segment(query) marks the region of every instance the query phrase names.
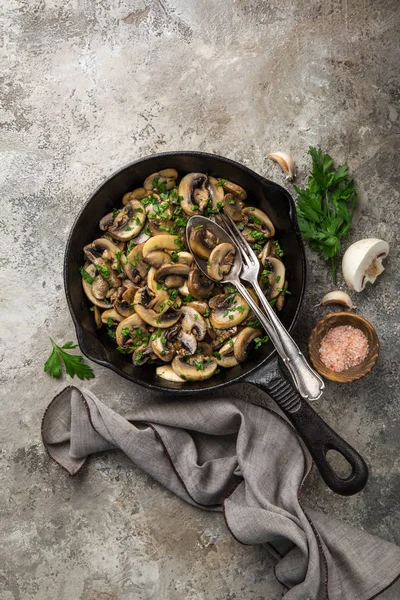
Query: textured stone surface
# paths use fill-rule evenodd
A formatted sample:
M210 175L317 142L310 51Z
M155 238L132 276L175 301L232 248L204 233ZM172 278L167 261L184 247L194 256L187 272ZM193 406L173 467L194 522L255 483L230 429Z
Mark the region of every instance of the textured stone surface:
M272 560L263 548L242 547L231 538L221 517L188 507L155 484L117 453L94 457L80 475L73 480L48 460L40 443L40 419L49 399L65 385L41 373L49 348L49 334L59 341L75 338L62 287L62 261L66 237L77 212L92 190L109 174L132 159L164 150L199 149L229 156L286 185L278 168L265 158L269 150L289 150L299 166L298 182L303 182L309 165L307 145L319 144L338 160L348 160L361 194L355 229L347 243L366 236L381 236L391 243L391 256L379 283L355 298L359 312L374 323L381 341L381 356L375 370L361 382L344 386L331 383L315 409L364 454L372 470L367 489L354 498L341 498L328 491L314 472L305 491L310 504L400 544L399 408L399 275L397 270L399 223L399 34L400 8L397 0L311 0L247 1L121 0L117 1L5 0L1 3L2 41L0 47L1 201L1 390L0 587L2 600L49 600L65 598L88 600L275 600L281 596L281 586L273 579ZM327 266L311 252L308 293L297 337L304 344L314 321L326 311L312 306L332 287ZM146 400L147 393L95 365L96 378L87 386L113 406ZM249 395L247 386L237 386L230 394Z

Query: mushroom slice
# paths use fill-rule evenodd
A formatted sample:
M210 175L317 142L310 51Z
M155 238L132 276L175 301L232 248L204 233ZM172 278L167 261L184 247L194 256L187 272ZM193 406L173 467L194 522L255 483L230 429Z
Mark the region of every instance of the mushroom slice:
M237 359L235 358L234 351L235 342L237 338L233 337L228 339L215 354L218 365L227 368L235 367L238 363Z
M151 235L144 230L142 230L138 235L131 239L131 243L132 242L136 245L142 244L148 240L151 236Z
M103 231L107 231L110 226L112 226L114 219L114 213L110 212L101 219L99 223L99 228Z
M153 327L165 329L170 327L176 323L181 317L181 311L168 306L161 312L157 312L152 308L148 307L155 295L146 288L141 288L136 292L135 299L135 310L142 320Z
M281 311L283 309L286 299L286 291L288 287L288 283L285 279L284 285L282 286L282 290L278 297L276 301L276 305L275 305L278 311ZM328 303L330 302L326 302L324 303ZM326 295L329 296L329 295L330 294ZM352 307L353 306L349 307L352 308Z
M283 262L277 258L273 257L269 257L266 261L265 266L268 273L269 288L268 291L268 299L273 299L279 296L282 291L285 279L285 275L286 271Z
M175 275L187 278L190 271L190 266L185 264L173 263L171 264L167 264L160 267L157 271L154 277L155 281L159 282L159 281L168 276Z
M213 209L218 209L218 203L223 203L224 197L224 192L223 188L219 184L219 180L211 176L208 179L208 183L207 187L209 191L209 194L212 199L213 203Z
M126 193L123 197L122 199L122 203L124 206L126 205L133 200L141 200L147 197L149 194L148 190L142 187L143 188L137 188L131 192Z
M181 276L177 275L167 275L164 282L165 287L169 289L174 288L178 288L182 286L185 282L185 278Z
M375 238L367 238L353 243L346 251L343 257L342 268L344 278L348 287L358 292L364 289L367 282L374 283L376 279L384 270L382 260L387 257L389 250L389 246L387 242L383 240Z
M170 219L166 220L162 219L163 220L150 219L149 222L148 228L152 236L156 236L165 235L166 231L171 231L174 227L174 221Z
M116 255L120 253L120 248L110 240L104 237L96 239L90 244L89 244L84 247L84 252L88 259L95 264L98 259L109 260L116 260Z
M175 251L180 247L181 243L181 239L173 235L165 234L150 238L143 246L143 257L144 259L152 252L156 250L168 250Z
M206 334L207 330L207 326L205 321L201 314L197 310L187 305L180 308L183 316L181 323L182 329L188 332L195 333L197 340L203 340Z
M193 308L202 315L208 315L206 314L210 311L209 310L207 303L201 300L194 300L187 304L188 307L192 307Z
M231 193L227 193L224 198L224 209L231 217L236 223L242 221L242 210L245 205L240 196L235 196Z
M188 278L187 285L187 294L185 294L181 291L181 287L179 290L182 295L187 295L189 294L195 298L198 299L208 298L212 292L214 287L214 282L209 279L202 274L199 269L195 268L190 271Z
M93 283L89 283L87 280L82 277L82 285L85 293L88 298L92 304L101 308L108 308L110 305L110 303L104 299L98 299L93 295L92 288ZM95 278L96 274L96 269L94 264L86 263L85 262L84 269L90 278Z
M92 292L93 296L99 300L104 300L105 296L106 297L109 290L109 285L105 279L100 275L97 275L92 285Z
M234 356L238 362L242 362L246 359L248 350L251 343L254 339L262 334L262 330L249 327L245 327L237 336L235 341L234 348Z
M142 204L137 200L131 200L118 214L114 220L113 225L107 229L109 233L114 239L124 241L129 240L139 234L144 226L146 219Z
M182 380L195 381L199 381L208 379L214 374L217 368L217 360L213 357L207 357L205 358L200 355L196 356L196 358L191 358L186 361L177 355L173 360L171 366L174 371Z
M95 305L94 306L94 317L96 326L99 330L102 327L103 323L102 319L101 317L102 313L99 307Z
M102 312L101 317L102 323L107 324L110 318L113 322L118 323L125 319L123 318L125 317L121 316L113 307L113 309L109 309Z
M182 378L178 375L175 372L170 365L163 365L156 368L156 374L161 378L171 382L182 383Z
M212 328L208 328L207 332L212 341L211 344L213 349L216 350L222 346L229 338L233 338L236 334L238 329L236 326L228 329L222 330L217 330Z
M156 356L165 362L171 362L175 354L175 350L174 346L167 336L163 335L158 335L154 334L151 338L151 344L152 350Z
M183 296L187 296L191 294L188 287L188 282L185 282L184 285L179 288L179 293ZM190 273L189 276L190 278Z
M235 247L229 243L221 243L211 252L207 266L207 272L211 278L217 281L221 281L224 277L224 275L228 274L233 264L234 258L236 251Z
M146 332L145 322L141 319L139 315L133 314L127 318L120 321L117 327L116 332L116 339L117 343L121 348L126 349L133 345L132 336L134 333L140 331L140 335Z
M164 169L150 175L145 179L144 184L144 188L149 191L157 191L160 185L165 184L167 190L172 190L175 186L176 180L178 176L178 172L174 169Z
M136 285L125 290L122 295L121 299L117 299L114 303L114 307L118 313L124 317L128 317L134 313L134 299L137 289Z
M153 352L151 344L147 342L142 344L133 351L132 356L132 361L135 366L140 366L146 363L149 359L153 357Z
M159 268L163 265L171 262L171 258L169 254L165 251L161 250L155 250L146 255L144 261L153 267Z
M246 319L249 313L249 307L245 300L237 293L230 295L217 307L212 310L209 319L212 326L216 329L226 329L237 325Z
M192 333L182 330L177 338L177 344L180 348L178 346L177 353L179 355L188 355L186 354L194 355L197 351L197 341L196 336Z
M189 240L189 244L192 251L198 256L205 259L208 259L212 251L217 245L217 238L214 233L203 227L199 227L199 229L193 228L191 230Z
M126 258L126 262L121 263L124 270L128 278L134 283L139 283L141 279L146 277L149 267L144 263L143 258L143 248L145 243L136 246L129 252Z
M247 194L245 190L240 186L234 183L229 181L225 181L222 185L222 186L226 193L228 193L238 197L243 201L245 201L247 197Z
M208 180L207 175L200 173L189 173L183 177L179 185L178 191L178 195L183 198L181 206L185 213L192 216L204 210L208 203L209 193L206 188L206 184Z
M181 264L183 264L192 265L193 261L193 257L190 252L182 251L177 253L178 260L177 262Z
M269 218L264 212L257 208L253 207L247 207L242 210L243 220L247 225L258 230L262 232L265 238L272 238L275 234L275 228L272 222ZM255 238L252 240L255 241Z

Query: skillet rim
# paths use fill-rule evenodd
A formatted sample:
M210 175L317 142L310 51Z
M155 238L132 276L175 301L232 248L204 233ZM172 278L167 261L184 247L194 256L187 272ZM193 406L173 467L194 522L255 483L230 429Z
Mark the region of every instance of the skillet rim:
M299 299L292 321L287 329L290 333L296 324L302 307L305 293L307 273L305 250L296 217L295 203L290 193L282 186L260 175L251 169L231 159L220 155L199 151L170 151L148 155L132 161L115 171L102 181L91 194L82 207L75 219L68 235L64 256L63 267L63 273L64 291L66 296L68 307L75 329L79 346L85 357L99 365L107 368L131 382L151 390L166 393L174 393L187 396L193 394L209 393L240 382L254 383L254 374L267 364L276 354L276 349L261 359L259 363L245 372L233 378L228 382L221 382L205 388L197 388L193 386L189 388L181 387L169 387L154 384L124 372L107 360L93 356L86 346L85 341L85 332L74 312L68 283L69 267L69 258L73 235L80 220L87 207L103 187L127 169L151 159L176 156L205 157L212 160L216 159L241 170L246 174L263 183L278 188L285 196L289 205L289 218L299 245L302 277Z

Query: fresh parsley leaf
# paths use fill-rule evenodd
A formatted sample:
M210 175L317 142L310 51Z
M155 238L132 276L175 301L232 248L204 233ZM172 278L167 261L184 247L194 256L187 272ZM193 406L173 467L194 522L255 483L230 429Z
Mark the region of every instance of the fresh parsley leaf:
M95 277L93 277L82 267L81 266L80 271L81 275L84 281L89 282L87 283L91 284L95 281Z
M62 363L64 363L66 373L73 378L76 374L79 379L90 379L95 377L93 370L90 366L83 362L83 357L79 355L74 355L64 351L68 349L73 349L78 346L69 341L60 347L50 338L53 348L51 353L44 366L44 371L49 373L53 377L57 378L61 376L62 372Z
M334 167L332 156L323 153L320 149L310 146L309 150L312 160L312 170L308 180L307 188L294 187L297 193L297 213L300 230L304 238L309 240L310 245L313 249L321 254L323 258L330 261L334 281L336 285L337 273L337 267L336 262L342 240L347 234L351 226L352 218L357 200L357 193L346 164Z

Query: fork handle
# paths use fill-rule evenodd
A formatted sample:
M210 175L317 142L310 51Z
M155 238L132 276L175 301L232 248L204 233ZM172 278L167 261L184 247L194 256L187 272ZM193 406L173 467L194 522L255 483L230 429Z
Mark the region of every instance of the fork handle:
M281 323L269 304L257 282L253 286L268 316L268 318L254 301L247 289L238 279L230 283L234 284L254 312L272 341L279 355L283 361L290 375L297 390L302 397L309 400L316 400L320 397L325 386L322 379L311 367L293 339Z

